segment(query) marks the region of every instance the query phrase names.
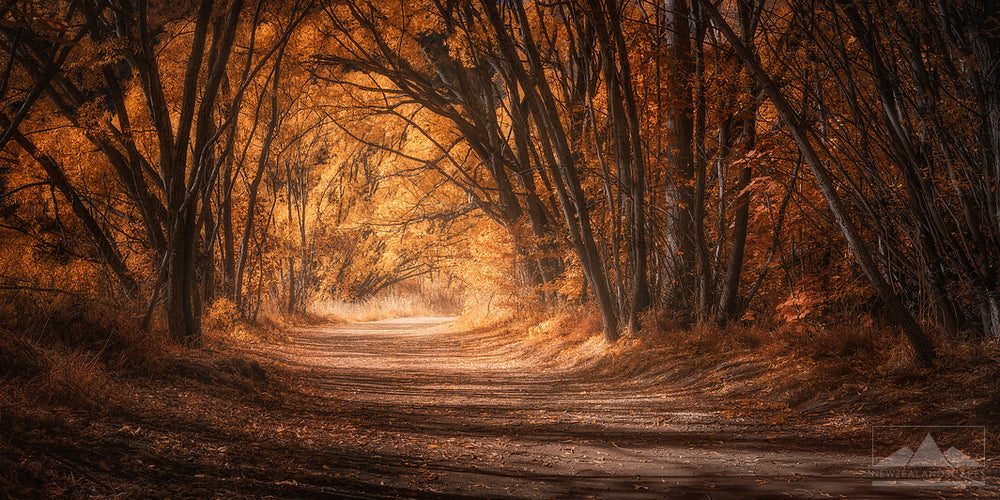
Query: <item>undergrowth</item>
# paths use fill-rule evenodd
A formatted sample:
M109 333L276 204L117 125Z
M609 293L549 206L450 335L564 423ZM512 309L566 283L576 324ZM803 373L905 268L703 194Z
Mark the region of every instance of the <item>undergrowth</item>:
M179 392L201 387L211 394L224 394L240 402L248 398L267 399L284 387L282 381L266 372L257 362L210 348L194 348L171 343L160 330L141 330L133 308L112 306L94 298L17 291L0 294L0 498L17 497L41 498L86 497L93 495L95 482L71 473L88 474L77 460L63 461L63 450L72 458L74 446L59 448L71 434L96 419L128 417L150 411L148 397L135 389L136 385L153 385L154 391ZM245 325L231 319L225 304L220 304L208 315L209 333L230 327L237 331ZM266 337L275 326L254 326L254 338ZM45 443L60 450L54 454L38 444ZM80 443L81 450L87 450L87 443ZM206 344L214 343L206 334ZM227 334L230 340L239 335ZM60 473L68 468L70 475Z
M139 320L128 308L108 304L92 298L24 292L9 292L0 297L0 407L39 404L91 408L98 408L120 396L123 383L132 376L152 379L183 378L246 390L267 379L258 363L231 356L217 349L236 344L261 341L280 342L287 340L286 333L291 321L303 321L309 318L277 318L265 315L256 324L242 320L229 300L218 300L207 309L203 319L203 349L172 343L160 329L139 329Z
M286 314L268 313L259 315L256 322L250 321L242 316L236 304L227 298L219 298L207 307L202 318L202 333L204 343L209 346L219 346L255 342L289 342L287 331L294 326L332 322L328 319L306 314L292 315Z
M174 348L159 334L139 330L137 320L113 305L80 296L60 295L26 292L8 292L0 300L0 393L29 395L38 402L93 405L113 395L114 378L111 372L140 372L148 370L149 361Z
M713 324L684 325L662 311L644 314L640 331L626 333L614 344L604 342L599 313L584 306L542 309L535 313L463 317L458 326L470 330L485 323L505 334L490 338L491 348L517 350L528 362L547 369L559 369L651 388L689 377L709 391L719 395L766 400L783 408L794 406L810 410L840 404L844 412L860 408L878 412L913 412L912 418L928 418L899 401L930 412L957 407L975 408L982 413L994 411L998 405L996 394L1000 394L1000 349L994 344L937 339L938 358L933 369L918 365L907 343L891 326L868 322L831 324L797 323L717 326Z

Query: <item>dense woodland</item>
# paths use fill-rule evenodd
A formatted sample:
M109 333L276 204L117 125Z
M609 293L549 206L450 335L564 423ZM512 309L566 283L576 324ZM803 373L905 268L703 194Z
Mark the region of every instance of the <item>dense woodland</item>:
M583 306L599 311L606 341L640 330L655 316L682 325L824 325L842 323L899 331L919 361L932 364L937 346L953 341L995 342L1000 334L1000 21L994 0L579 0L548 2L423 0L406 2L219 0L176 2L117 0L11 1L0 6L0 259L1 327L22 329L35 309L71 302L110 304L142 328L163 331L178 343L198 344L206 311L223 303L250 322L263 311L298 313L324 300L359 301L398 287L433 282L470 301L491 299L525 310Z

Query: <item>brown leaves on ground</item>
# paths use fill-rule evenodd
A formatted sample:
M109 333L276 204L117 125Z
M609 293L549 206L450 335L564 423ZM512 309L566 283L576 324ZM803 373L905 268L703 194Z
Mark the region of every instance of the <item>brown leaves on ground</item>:
M149 372L116 372L100 405L55 404L29 395L27 382L5 384L0 412L0 489L14 497L259 497L305 497L328 496L393 497L503 496L535 498L605 496L644 498L710 494L715 498L771 498L789 491L801 497L822 491L855 496L870 493L859 465L868 455L866 436L872 423L981 423L992 417L989 394L941 391L957 375L945 369L908 376L833 379L820 363L789 355L771 362L746 352L691 354L683 349L643 349L642 339L629 339L605 351L592 348L588 334L566 330L558 353L540 348L542 330L529 335L494 329L463 331L441 327L427 329L433 320L403 320L334 327L309 327L295 331L293 344L258 343L224 350L176 351L151 362ZM574 322L559 320L551 325L568 327Z

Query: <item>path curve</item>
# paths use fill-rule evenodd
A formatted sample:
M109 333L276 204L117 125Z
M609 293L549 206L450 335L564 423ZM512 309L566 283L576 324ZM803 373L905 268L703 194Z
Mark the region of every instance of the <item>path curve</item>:
M728 417L724 401L699 396L696 377L653 386L613 380L592 371L545 366L483 332L463 332L448 324L453 318L408 318L344 325L301 328L294 332L294 341L270 353L293 374L302 404L289 403L303 409L300 439L320 443L357 458L330 468L355 485L376 485L403 496L563 498L821 498L908 498L921 492L905 488L874 488L866 471L871 460L864 442L839 441L807 427L765 425L752 419ZM385 489L366 494L385 495Z

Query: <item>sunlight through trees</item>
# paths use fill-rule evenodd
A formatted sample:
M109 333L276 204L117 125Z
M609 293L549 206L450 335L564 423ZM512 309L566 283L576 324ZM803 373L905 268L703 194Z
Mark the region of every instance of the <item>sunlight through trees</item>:
M582 305L600 312L605 340L612 342L660 316L682 324L888 322L901 329L919 361L932 363L937 343L955 339L995 340L1000 333L1000 200L1000 45L992 2L789 0L578 0L566 2L414 1L409 2L208 0L193 3L104 0L38 2L23 0L2 6L0 214L4 259L0 274L3 293L70 293L117 304L145 327L162 328L177 342L198 344L204 310L222 298L251 321L264 309L300 315L319 300L363 300L400 286L442 282L455 295L501 295L527 309Z

